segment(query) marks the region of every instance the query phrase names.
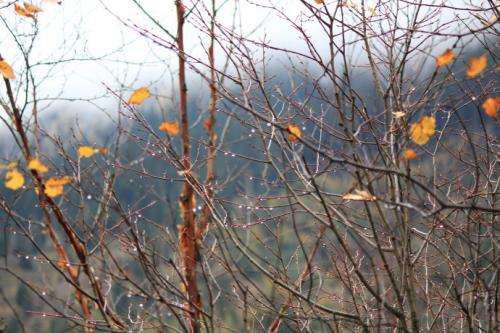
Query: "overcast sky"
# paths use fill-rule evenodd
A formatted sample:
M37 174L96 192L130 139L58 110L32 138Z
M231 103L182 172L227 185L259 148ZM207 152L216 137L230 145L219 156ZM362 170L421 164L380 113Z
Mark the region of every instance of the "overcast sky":
M125 22L154 32L163 37L167 38L140 10L132 0L64 0L61 6L49 4L40 0L32 0L36 3L42 5L44 12L39 14L39 36L34 49L33 62L48 61L72 57L81 58L106 56L106 61L62 65L52 74L52 81L43 86L49 91L58 91L60 82L65 82L65 95L81 94L83 88L87 92L98 93L102 86L96 83L107 82L112 85L115 78L127 85L127 80L133 81L137 74L140 80L155 80L154 74L162 71L163 62L160 67L158 61L166 61L175 66L175 59L172 52L156 47L149 41L119 21L117 17ZM297 19L305 15L304 6L297 0L256 0L252 1L218 0L217 3L223 5L217 19L226 26L231 25L235 4L239 6L238 26L245 35L253 30L252 38L259 40L264 38L278 46L284 46L297 50L304 50L306 46L289 25L264 6L272 4L282 9L289 17ZM175 15L174 0L137 0L155 19L171 31L175 31ZM16 27L18 33L29 32L32 28L30 21L14 15L12 6L1 10L2 16L11 27ZM186 35L189 52L200 55L200 34L188 26ZM10 38L1 38L0 49L5 58L16 58L15 47L9 42ZM318 24L305 24L309 36L320 39L324 36ZM146 61L146 65L126 67L128 77L124 76L125 68L116 61L141 64ZM377 0L365 0L366 6L370 7ZM326 2L332 7L336 6L336 0ZM455 1L447 0L448 5ZM0 0L0 4L9 2ZM202 0L205 4L210 1Z
M126 26L123 22L151 31L164 38L169 39L141 11L132 0L63 0L62 5L51 4L41 0L33 0L34 3L42 6L43 12L38 15L39 35L36 40L31 58L31 63L44 63L62 59L103 57L102 61L72 61L54 67L44 65L36 67L35 74L39 79L47 75L47 79L41 81L40 92L42 96L53 97L59 94L64 98L89 98L103 95L106 91L106 86L116 89L123 87L132 89L140 85L169 84L167 73L168 65L175 71L176 58L173 52L157 46L130 27ZM291 30L290 26L264 6L271 3L280 8L291 18L304 17L304 6L297 0L257 0L251 1L217 0L217 4L223 4L218 17L219 21L226 26L231 25L235 5L239 5L238 26L245 35L253 31L251 38L258 40L265 39L278 46L284 46L297 50L305 50L305 43ZM11 36L8 31L7 26L18 36L31 33L34 27L30 20L14 15L13 6L2 8L12 0L0 0L1 27L0 52L13 66L16 72L22 74L23 62ZM174 0L137 0L153 17L170 31L175 31L175 15ZM192 27L187 27L187 51L198 56L204 51L200 46L204 37ZM313 38L322 38L322 33L318 24L306 24L308 34ZM462 0L446 0L446 5L461 4ZM373 4L376 0L366 0L366 6ZM326 2L335 7L336 0ZM450 14L446 11L442 11L443 18ZM485 0L473 0L480 3ZM436 3L440 1L425 0ZM21 37L24 42L28 39Z
M172 53L155 46L132 29L121 23L118 19L156 33L168 39L138 8L131 0L65 0L60 6L38 1L44 11L38 15L39 33L32 58L35 63L73 57L80 58L105 56L106 62L90 62L86 64L80 63L76 66L60 66L56 73L65 77L71 76L71 81L66 88L66 92L78 93L80 88L97 89L96 82L107 81L110 74L118 76L123 69L120 65L120 61L139 64L146 61L146 65L134 69L141 71L140 76L151 79L151 71L158 71L158 67L151 62L164 61L174 57ZM243 1L239 3L242 15L240 19L244 30L251 31L261 25L257 34L265 35L274 42L299 43L296 39L290 40L285 26L269 16L267 10ZM159 22L173 32L175 31L175 12L174 1L139 0L142 6ZM12 6L1 10L2 16L8 25L15 28L19 35L33 30L31 22L14 14ZM10 38L1 38L0 49L5 59L20 59ZM218 18L224 23L231 23L235 0L226 0ZM192 29L187 28L187 44L190 52L195 52L195 48L200 44L199 34ZM299 8L298 1L290 1L287 5L287 12L291 14ZM132 66L127 68L131 71L131 79L137 74ZM59 79L53 78L52 83L59 84ZM2 35L7 31L2 28ZM16 65L15 60L10 62Z

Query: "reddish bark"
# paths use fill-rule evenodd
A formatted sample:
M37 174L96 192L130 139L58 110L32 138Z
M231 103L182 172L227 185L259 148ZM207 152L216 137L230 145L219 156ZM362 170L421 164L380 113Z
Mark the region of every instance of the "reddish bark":
M179 200L180 209L184 224L179 229L179 244L184 273L184 281L187 299L186 306L190 332L199 332L199 321L201 301L198 290L196 268L197 264L196 259L197 248L196 237L195 213L193 211L195 204L194 190L186 177ZM180 93L179 108L181 127L182 153L182 166L187 174L191 167L190 154L189 124L187 108L187 89L185 73L184 30L185 14L185 9L182 1L176 0L177 24L177 35L178 61L179 67L178 80Z

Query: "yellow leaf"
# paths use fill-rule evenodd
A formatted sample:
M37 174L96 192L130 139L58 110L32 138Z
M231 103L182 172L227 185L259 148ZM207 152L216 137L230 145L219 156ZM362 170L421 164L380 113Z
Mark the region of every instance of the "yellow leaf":
M488 62L488 59L486 54L481 55L483 56L478 57L474 57L470 58L467 70L466 72L467 76L472 78L477 76L483 72L487 66Z
M417 155L415 151L411 149L406 149L403 154L405 159L410 160L411 160L417 157Z
M32 14L36 14L43 11L42 10L40 7L39 7L28 2L24 2L24 6L27 12L31 13Z
M16 190L22 187L25 183L23 175L17 169L13 169L13 170L7 172L6 175L6 179L5 186L10 189L15 190Z
M53 177L49 178L45 183L45 194L50 197L56 197L62 194L64 189L64 185L70 183L71 179L70 177L66 176L59 178Z
M411 138L415 143L419 145L423 145L427 143L431 137L435 134L435 129L436 121L434 117L430 116L424 116L419 122L412 124L410 130L411 134Z
M59 178L55 177L52 177L47 180L45 184L45 186L51 187L52 186L62 186L66 185L71 182L71 177L67 176L64 176Z
M346 200L361 201L375 201L376 197L370 193L368 191L355 189L354 193L349 193L342 195L342 199Z
M436 58L436 64L438 67L447 65L453 62L455 55L452 49L447 49L445 52Z
M28 169L37 171L37 172L41 174L45 173L49 171L47 167L36 158L33 159L28 162Z
M500 109L500 96L496 97L490 97L487 99L485 101L482 105L482 107L487 115L493 118L497 117L499 109Z
M179 123L177 122L164 122L159 126L159 130L166 132L168 134L173 136L178 135L179 131Z
M146 99L150 97L150 92L147 87L141 87L133 92L128 101L129 104L139 105L143 103Z
M397 118L401 118L405 116L405 113L400 111L396 111L398 112L393 112L394 117Z
M56 186L52 187L46 187L45 190L45 194L49 197L55 197L60 196L63 192L64 189L63 186Z
M99 150L89 146L82 146L78 148L78 156L81 158L88 158L92 156L98 152L98 151Z
M13 71L11 67L6 61L2 60L0 60L0 71L5 78L8 79L12 80L15 79L15 76Z
M435 130L436 120L433 116L424 116L421 120L420 122L423 128L424 133L429 136L433 136L435 134Z
M33 18L35 18L34 17L33 13L29 12L26 8L16 3L14 6L15 12L19 15L24 17Z
M288 139L293 142L297 141L301 136L301 131L299 127L295 125L289 125L287 128L287 129L290 134L288 135Z

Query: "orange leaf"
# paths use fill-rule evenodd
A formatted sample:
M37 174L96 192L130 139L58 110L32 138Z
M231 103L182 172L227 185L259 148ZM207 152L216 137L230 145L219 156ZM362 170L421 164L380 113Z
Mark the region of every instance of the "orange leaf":
M322 0L315 0L315 3L318 4L324 4L324 1Z
M5 78L8 79L12 80L15 79L15 76L13 71L11 67L6 61L2 60L0 60L0 71Z
M203 124L204 128L207 132L213 127L213 123L212 118L210 118L210 117L206 119Z
M35 18L34 17L33 13L29 12L26 8L16 3L14 6L15 12L19 15L24 17L33 18Z
M26 11L32 14L36 14L43 11L42 10L40 7L39 7L28 2L24 2L24 6Z
M57 262L57 266L62 269L66 269L68 264L66 259L64 258L60 258Z
M81 158L88 158L92 156L98 152L98 149L88 146L82 146L78 148L78 156Z
M474 57L470 58L467 70L466 72L467 76L472 78L477 76L483 72L487 66L488 62L488 59L486 54L481 55L483 56L478 57Z
M17 169L13 169L13 170L7 172L6 175L6 179L5 186L10 189L15 190L16 190L22 187L25 183L23 175Z
M65 176L60 178L52 177L45 182L45 194L50 197L56 197L62 194L64 189L64 185L65 185L71 182L71 178L67 176Z
M490 97L487 99L485 101L482 105L482 107L487 115L493 118L497 117L499 109L500 109L500 96L496 97Z
M163 131L170 135L175 136L179 134L179 123L174 121L175 122L164 122L159 126L159 130Z
M149 89L146 87L141 87L134 91L130 97L128 101L129 104L138 105L142 104L145 100L151 96Z
M452 49L447 49L444 53L436 58L436 64L438 67L447 65L453 62L455 55Z
M412 124L410 130L411 134L411 138L415 143L419 145L423 145L427 143L431 137L435 134L435 129L436 121L434 117L430 116L424 116L419 122Z
M30 160L27 167L28 167L28 169L36 171L41 174L48 172L49 170L39 159L35 158Z
M405 159L410 160L411 160L417 157L417 155L415 151L411 149L406 149L403 154Z
M46 187L45 190L45 194L49 197L53 198L54 197L60 196L63 192L64 190L63 186L53 186L51 187Z
M64 176L59 178L55 177L52 177L46 181L45 186L50 186L48 187L55 186L63 186L71 182L71 177L67 176Z
M295 125L289 125L287 128L287 129L290 134L288 135L288 139L293 142L297 141L301 136L301 131L299 127Z

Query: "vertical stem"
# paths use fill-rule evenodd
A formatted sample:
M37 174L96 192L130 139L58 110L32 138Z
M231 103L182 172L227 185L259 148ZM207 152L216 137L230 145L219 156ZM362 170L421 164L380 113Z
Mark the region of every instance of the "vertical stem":
M179 228L179 241L184 273L186 294L187 300L186 306L190 332L199 332L199 320L201 301L197 286L196 271L196 259L197 247L195 233L195 215L193 211L195 204L194 191L186 176L179 202L182 216L184 224ZM182 154L182 164L185 172L188 173L191 167L190 154L189 125L187 107L187 90L185 72L184 33L185 13L185 9L181 0L176 0L177 24L177 36L178 60L179 66L178 81L180 94L179 109L181 124Z
M210 43L208 51L210 70L210 78L209 89L210 93L209 112L209 116L204 125L208 135L208 152L206 168L206 174L205 187L207 196L207 200L211 200L213 196L213 183L215 179L214 165L215 161L216 149L215 145L216 137L215 129L216 115L217 92L216 87L216 75L214 49L215 39L215 19L216 15L215 0L212 0L212 15L210 25ZM205 204L202 211L202 216L197 231L197 239L201 239L208 225L210 217L210 210L209 205Z

